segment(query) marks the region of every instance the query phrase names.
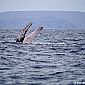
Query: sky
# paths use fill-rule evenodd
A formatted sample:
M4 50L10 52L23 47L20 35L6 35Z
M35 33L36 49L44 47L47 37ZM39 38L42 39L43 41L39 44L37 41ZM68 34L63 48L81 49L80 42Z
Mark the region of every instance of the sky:
M85 12L85 0L0 0L0 14L1 12L10 11L43 11L41 10L46 11L78 11Z

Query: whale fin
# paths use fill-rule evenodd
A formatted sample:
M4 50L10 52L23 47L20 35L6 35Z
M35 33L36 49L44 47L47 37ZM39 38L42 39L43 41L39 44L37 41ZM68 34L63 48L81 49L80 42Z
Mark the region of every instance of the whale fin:
M41 31L42 31L43 27L40 27L34 31L29 35L26 36L23 42L23 43L27 43L30 44Z
M24 27L26 28L23 28L17 36L16 42L23 42L23 41L28 30L32 24L32 22L30 22Z

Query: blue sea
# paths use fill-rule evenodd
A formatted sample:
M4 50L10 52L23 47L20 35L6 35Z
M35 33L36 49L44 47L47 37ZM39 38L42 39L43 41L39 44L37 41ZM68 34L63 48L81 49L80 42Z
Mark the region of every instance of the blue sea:
M16 37L20 30L21 29L9 29L3 28L5 29L0 28L0 85L82 85L80 84L85 85L85 30L79 29L43 29L43 30L35 39L31 44L16 43Z

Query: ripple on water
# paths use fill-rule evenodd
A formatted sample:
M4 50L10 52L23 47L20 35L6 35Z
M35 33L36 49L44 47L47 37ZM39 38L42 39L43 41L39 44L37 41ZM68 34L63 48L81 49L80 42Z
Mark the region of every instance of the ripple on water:
M54 29L44 30L35 40L35 41L28 45L29 44L15 43L16 33L20 31L19 30L11 29L13 30L6 29L8 30L1 30L0 28L0 85L70 85L74 84L73 82L77 81L77 82L85 80L85 31L76 30L58 30Z

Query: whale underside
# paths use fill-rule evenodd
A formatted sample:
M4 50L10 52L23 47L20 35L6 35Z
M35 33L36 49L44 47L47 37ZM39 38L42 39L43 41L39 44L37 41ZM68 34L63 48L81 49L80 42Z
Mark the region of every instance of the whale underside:
M28 43L29 44L36 38L38 34L42 31L43 27L39 27L39 28L35 30L30 34L25 37L23 41L23 43Z

